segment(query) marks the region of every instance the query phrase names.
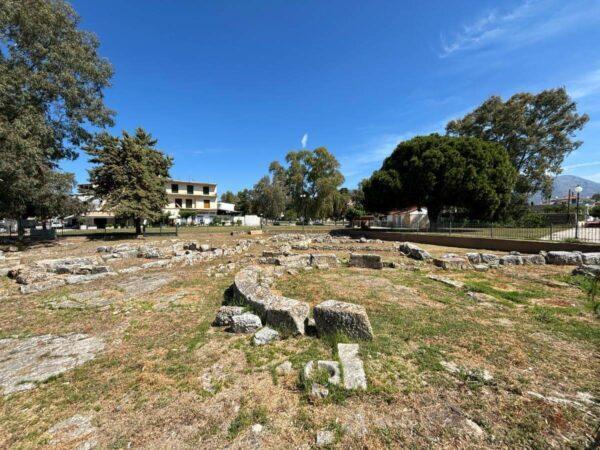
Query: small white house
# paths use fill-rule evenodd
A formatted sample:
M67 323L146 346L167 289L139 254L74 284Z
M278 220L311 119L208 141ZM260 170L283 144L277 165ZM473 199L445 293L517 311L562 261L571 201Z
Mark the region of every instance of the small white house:
M414 207L410 207L399 210L390 211L386 216L387 226L394 228L402 228L421 229L429 227L429 221L427 213L427 208L423 207L422 208Z

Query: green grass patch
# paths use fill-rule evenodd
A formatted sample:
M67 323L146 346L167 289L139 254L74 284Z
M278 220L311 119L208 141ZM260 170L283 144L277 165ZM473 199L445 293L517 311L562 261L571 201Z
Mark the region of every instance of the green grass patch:
M467 281L464 287L468 290L485 294L490 295L499 299L507 300L514 303L525 304L529 299L542 297L545 295L545 291L540 289L534 289L518 291L514 290L507 291L494 288L487 281Z
M241 432L250 426L259 423L257 424L265 425L267 421L267 413L265 408L261 406L248 407L245 401L243 400L237 415L228 428L228 435L230 439L234 438Z
M568 316L564 317L561 313L562 308L557 308L540 306L536 306L531 309L531 314L534 321L550 331L563 334L581 340L586 341L600 348L600 327L597 320L590 321L573 318L569 308Z

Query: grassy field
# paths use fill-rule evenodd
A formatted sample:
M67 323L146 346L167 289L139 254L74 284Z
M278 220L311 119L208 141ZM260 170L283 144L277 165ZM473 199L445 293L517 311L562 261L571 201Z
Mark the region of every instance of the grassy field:
M0 398L0 448L54 448L47 431L55 424L78 413L91 416L99 448L314 448L316 432L330 430L336 436L331 448L584 448L591 443L598 420L600 324L581 279L569 275L571 268L552 266L509 268L486 272L439 272L428 264L407 259L386 242L373 251L400 267L378 271L345 267L286 274L275 281L274 289L284 295L314 304L331 298L365 305L374 329L374 341L360 343L369 385L367 392L348 392L331 386L330 397L316 402L310 399L298 373L308 360L336 358L336 343L344 337L325 340L307 336L290 338L262 347L252 345L251 336L231 334L210 325L236 270L212 277L215 267L229 261L240 267L268 247L257 245L248 253L184 268L158 269L148 273L173 277L167 285L143 294L123 299L121 284L141 274L124 275L89 284L69 286L31 296L16 295L13 281L1 279L0 337L80 332L104 338L108 347L92 361L42 383L31 391ZM94 254L95 243L81 239L65 240L61 246L26 252L25 263L44 257ZM105 308L60 309L53 306L56 299L94 291L116 300ZM218 245L233 245L241 237L192 227L182 238L194 237ZM467 289L455 289L426 277L433 272L465 282ZM422 246L437 256L450 251L461 255L469 250ZM284 360L292 362L292 373L280 373L277 368ZM467 290L483 295L477 301L467 295ZM347 258L349 251L338 251L339 258ZM260 432L252 431L256 424L263 426ZM166 237L155 246L171 242Z

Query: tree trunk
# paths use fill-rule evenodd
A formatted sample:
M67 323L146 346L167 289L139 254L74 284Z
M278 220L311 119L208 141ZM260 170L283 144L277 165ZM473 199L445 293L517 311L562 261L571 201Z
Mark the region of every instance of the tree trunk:
M430 225L430 230L434 231L438 229L438 224L437 224L439 216L441 212L441 208L436 206L432 206L428 205L427 208L427 214L429 219Z
M140 218L135 218L134 220L136 231L136 235L138 236L142 234L142 219Z
M18 240L21 241L23 240L25 232L24 223L24 221L22 217L19 217L17 221L18 236Z

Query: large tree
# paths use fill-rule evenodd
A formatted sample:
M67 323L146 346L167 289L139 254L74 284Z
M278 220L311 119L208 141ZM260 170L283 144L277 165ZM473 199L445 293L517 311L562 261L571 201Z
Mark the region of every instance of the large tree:
M499 212L509 201L515 178L515 171L504 148L498 144L475 138L441 136L437 134L422 136L400 143L390 156L385 159L381 169L373 174L371 178L363 182L364 203L367 210L375 212L387 212L392 209L412 206L427 207L430 221L434 225L443 209L454 207L464 209L470 217L480 219L489 219Z
M253 210L260 215L270 219L279 219L285 211L285 194L284 187L274 179L273 180L268 176L263 176L254 187L252 192L253 202Z
M286 156L287 167L285 171L285 184L290 204L298 216L306 216L324 218L333 215L334 200L340 185L344 182L344 178L339 169L340 165L336 158L326 148L321 147L312 151L304 150L289 152Z
M157 142L144 129L138 128L133 136L124 131L121 138L112 136L107 133L101 133L86 147L86 151L91 157L89 162L95 166L89 172L94 196L105 202L105 208L113 211L118 218L133 219L136 227L136 234L141 234L143 219L156 220L162 218L162 210L168 203L165 184L169 177L169 170L172 165L172 159L155 148Z
M237 203L238 199L238 198L233 192L229 190L221 194L221 201L227 203L233 203L233 204Z
M104 106L102 90L108 86L112 73L111 65L97 54L98 40L90 33L78 29L79 18L69 4L61 0L1 0L0 5L0 213L21 219L38 206L51 213L52 203L40 204L46 197L40 198L37 193L50 190L58 177L55 171L58 160L65 158L75 159L79 147L89 142L92 136L90 126L104 127L112 124L112 112Z
M577 113L576 104L568 95L564 88L544 90L538 94L524 93L515 94L506 101L497 96L493 96L463 118L449 122L446 127L447 134L454 136L472 136L501 144L508 152L510 158L519 175L516 185L516 193L529 194L539 190L549 194L552 187L552 175L559 174L565 157L580 146L582 142L573 138L575 133L580 130L589 119L586 114L581 115Z

